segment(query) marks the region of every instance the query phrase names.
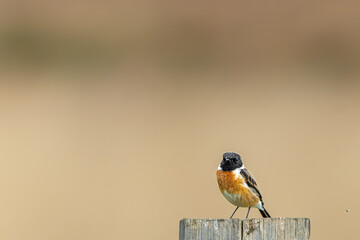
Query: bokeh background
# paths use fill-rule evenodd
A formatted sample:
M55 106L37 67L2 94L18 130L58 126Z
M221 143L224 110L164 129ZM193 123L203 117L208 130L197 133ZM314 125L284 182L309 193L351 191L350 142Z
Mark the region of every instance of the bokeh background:
M0 238L9 240L112 239L178 239L179 220L183 218L228 218L235 208L219 193L215 173L224 151L234 151L241 154L246 165L257 179L264 196L265 205L273 217L311 217L311 239L356 239L359 216L360 102L359 62L360 58L360 4L355 1L271 1L244 2L234 1L81 1L1 0L0 8ZM257 210L252 210L250 217L261 217ZM245 217L244 209L237 212L236 217Z

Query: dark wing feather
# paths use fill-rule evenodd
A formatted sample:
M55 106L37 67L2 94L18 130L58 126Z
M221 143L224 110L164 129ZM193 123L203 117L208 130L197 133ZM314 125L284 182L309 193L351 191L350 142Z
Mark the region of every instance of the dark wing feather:
M246 184L247 184L252 191L259 196L261 202L263 203L261 194L256 182L255 179L254 179L246 168L242 168L244 169L241 169L240 173L244 179Z

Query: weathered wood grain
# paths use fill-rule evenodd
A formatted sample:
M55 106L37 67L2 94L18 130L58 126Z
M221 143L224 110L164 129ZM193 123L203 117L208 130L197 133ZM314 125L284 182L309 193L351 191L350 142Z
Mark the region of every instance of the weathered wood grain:
M226 240L224 239L232 240L308 240L310 237L310 219L306 218L290 218L244 219L185 219L180 220L179 240Z

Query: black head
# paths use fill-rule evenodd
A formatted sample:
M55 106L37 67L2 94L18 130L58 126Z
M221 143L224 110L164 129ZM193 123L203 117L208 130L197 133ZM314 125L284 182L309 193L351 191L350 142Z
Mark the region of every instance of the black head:
M239 154L232 152L227 152L223 154L223 159L220 165L220 166L223 171L232 171L243 166L242 159L241 161L241 157Z

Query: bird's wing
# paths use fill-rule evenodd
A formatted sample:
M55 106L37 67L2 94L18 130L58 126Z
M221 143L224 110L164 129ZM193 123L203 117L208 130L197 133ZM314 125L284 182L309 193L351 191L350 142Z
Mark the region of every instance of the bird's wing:
M255 180L251 175L249 171L245 168L242 168L240 172L241 176L244 178L245 182L250 189L257 195L259 196L261 203L262 201L262 197L259 189Z

